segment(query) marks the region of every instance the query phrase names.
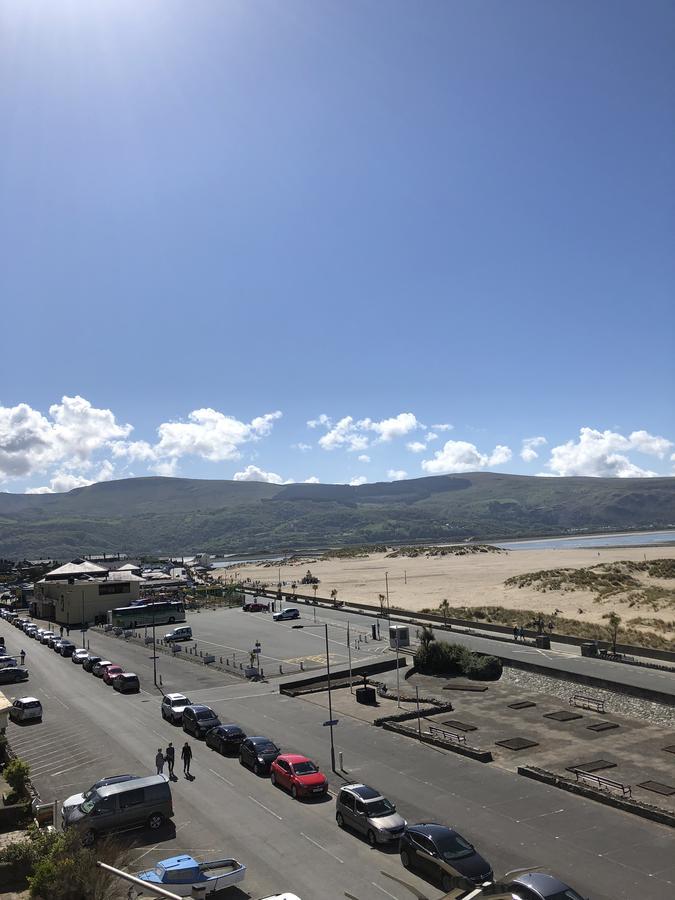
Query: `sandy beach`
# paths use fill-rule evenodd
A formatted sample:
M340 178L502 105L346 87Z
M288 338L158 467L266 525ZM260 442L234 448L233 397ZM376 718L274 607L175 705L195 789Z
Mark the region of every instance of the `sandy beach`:
M481 553L463 556L389 558L383 553L372 554L366 558L318 560L310 557L281 565L281 580L289 587L295 580L299 591L312 592L298 584L308 568L320 579L318 595L326 598L336 588L339 600L378 604L378 596L385 593L385 572L387 576L390 605L411 610L436 607L446 598L451 606L500 606L510 609L533 609L551 616L557 608L563 616L588 622L601 622L603 614L614 608L627 622L631 617L645 616L663 623L663 633L675 631L675 605L659 610L631 607L620 595L600 604L589 591L541 591L529 586L520 588L503 584L509 577L539 570L567 567L580 568L625 560L640 561L675 557L675 546L642 548L624 547L601 549L529 549L496 553ZM238 566L235 571L238 577L277 586L278 574L277 564ZM657 586L675 589L675 580L657 579L641 574L639 578L644 587ZM222 570L231 578L234 571Z

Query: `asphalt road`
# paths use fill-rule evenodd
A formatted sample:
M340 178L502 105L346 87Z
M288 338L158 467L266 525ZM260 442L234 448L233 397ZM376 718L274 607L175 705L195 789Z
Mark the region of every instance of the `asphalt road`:
M671 830L485 765L427 747L345 716L335 730L338 750L342 750L350 779L372 782L395 801L408 821L434 820L456 825L492 863L497 873L518 866L542 864L569 881L582 895L598 900L663 900L673 894L675 867ZM386 896L407 900L408 893L380 873L403 874L397 855L374 850L358 838L336 828L332 802L299 804L264 780L192 739L194 782L181 779L174 785L175 827L159 837L135 833L130 870L139 869L175 851L192 851L199 855L230 853L250 866L245 893L230 892L234 899L291 889L305 900L342 898L346 889L364 900ZM43 799L62 798L105 775L127 771L143 774L152 770L155 751L170 740L180 747L184 732L163 722L159 710L159 694L152 686L152 663L149 649L91 633L91 648L127 665L141 676L144 694L122 696L45 647L26 641L31 681L5 693L10 696L34 694L43 699L46 714L42 725L9 727L9 737L19 753L30 761ZM249 733L266 733L286 749L312 755L325 772L329 767L328 732L322 727L323 711L312 703L280 696L274 684L249 684L177 659L160 657L164 689L182 690L214 707L224 721L236 721ZM17 650L22 633L0 621L9 649ZM441 893L412 875L411 881L434 898ZM337 788L342 779L330 774L331 788Z

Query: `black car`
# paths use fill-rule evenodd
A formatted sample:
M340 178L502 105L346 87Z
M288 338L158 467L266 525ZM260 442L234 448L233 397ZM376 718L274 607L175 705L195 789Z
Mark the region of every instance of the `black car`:
M402 865L406 868L416 869L423 875L438 883L444 891L448 891L452 888L451 877L454 873L460 875L478 885L494 880L492 867L475 849L472 844L458 833L455 829L435 823L421 823L406 826L400 839L399 851Z
M8 684L22 682L28 680L29 674L25 668L14 666L16 667L7 667L3 669L0 669L0 684Z
M91 672L93 667L96 663L101 661L103 658L99 656L91 655L86 659L85 659L82 665L83 670Z
M198 738L203 738L212 729L220 725L220 720L212 709L204 705L191 705L186 707L183 712L182 721L183 730Z
M71 641L67 640L61 640L59 651L62 656L67 657L71 657L76 647L75 643Z
M206 745L224 755L237 753L241 744L245 740L246 735L242 729L236 724L224 724L212 728L206 735L205 741Z
M280 748L275 745L269 738L262 736L252 736L246 738L241 744L239 748L239 755L240 763L249 767L257 774L263 774L268 772L271 764L281 752Z
M520 875L513 880L513 897L519 900L585 900L578 893L555 877L541 872L536 872Z

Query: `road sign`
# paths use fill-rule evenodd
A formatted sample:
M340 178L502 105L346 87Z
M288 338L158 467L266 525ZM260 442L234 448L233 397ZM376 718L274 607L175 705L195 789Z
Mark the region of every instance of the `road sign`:
M337 719L334 719L323 722L323 726L334 726L338 724L339 720Z

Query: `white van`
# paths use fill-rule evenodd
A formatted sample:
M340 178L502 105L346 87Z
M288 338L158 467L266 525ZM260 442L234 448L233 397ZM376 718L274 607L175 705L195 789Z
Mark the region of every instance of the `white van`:
M38 698L30 697L15 699L9 711L9 716L12 721L17 722L24 722L30 720L42 720L43 713L41 704Z
M164 635L164 640L169 642L176 641L183 641L192 640L192 630L190 626L185 626L181 627L178 627Z

